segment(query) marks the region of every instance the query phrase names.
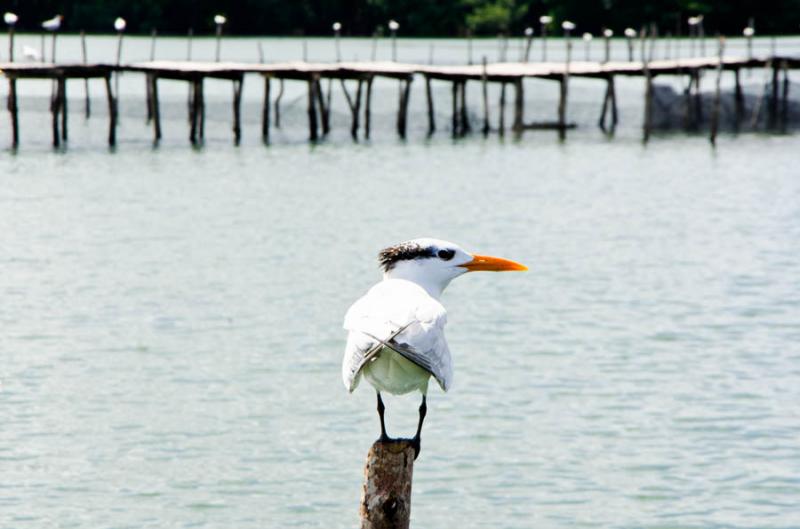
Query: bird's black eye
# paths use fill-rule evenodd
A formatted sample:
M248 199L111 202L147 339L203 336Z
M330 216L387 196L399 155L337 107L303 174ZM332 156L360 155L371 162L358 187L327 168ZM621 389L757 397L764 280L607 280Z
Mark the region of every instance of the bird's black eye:
M455 254L455 251L451 249L441 249L443 250L439 250L437 254L440 259L447 261L453 258Z

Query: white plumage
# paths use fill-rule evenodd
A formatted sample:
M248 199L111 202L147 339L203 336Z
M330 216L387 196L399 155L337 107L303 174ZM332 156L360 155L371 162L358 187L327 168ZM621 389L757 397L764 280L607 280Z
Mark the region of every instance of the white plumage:
M447 321L445 308L423 288L414 282L403 279L387 279L373 287L349 309L345 317L344 328L349 331L342 372L344 384L351 392L358 386L362 373L376 389L394 394L404 394L417 389L426 395L429 376L433 375L443 390L447 392L452 382L452 366L450 353L444 334L444 327ZM423 368L404 356L400 352L419 356L418 362L426 364ZM366 355L378 345L382 346L371 359L365 360ZM379 340L395 345L399 352L381 344Z

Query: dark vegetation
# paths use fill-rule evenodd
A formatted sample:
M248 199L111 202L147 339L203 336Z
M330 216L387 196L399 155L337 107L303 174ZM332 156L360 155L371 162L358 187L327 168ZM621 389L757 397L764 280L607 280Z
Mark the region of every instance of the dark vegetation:
M228 16L225 33L245 35L330 35L333 21L342 22L344 35L369 36L376 32L385 33L388 19L399 21L401 36L461 36L471 33L478 35L519 34L529 25L539 32L538 17L546 14L554 17L551 31L559 33L560 20L568 19L576 23L578 32L588 31L596 33L604 26L614 29L618 34L627 26L638 28L645 24L656 23L662 33L687 34L686 17L703 14L706 34L739 35L752 16L758 34L797 33L800 28L800 0L447 0L0 0L0 11L12 11L20 15L19 30L37 32L41 21L57 14L64 15L64 31L111 32L113 20L118 16L126 18L131 33L148 33L154 28L165 34L185 34L190 27L198 34L213 32L213 16L218 13Z

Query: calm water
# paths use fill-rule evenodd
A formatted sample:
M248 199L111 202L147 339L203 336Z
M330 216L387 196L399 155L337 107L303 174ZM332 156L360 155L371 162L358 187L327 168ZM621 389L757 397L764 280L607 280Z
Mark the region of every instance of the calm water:
M344 340L341 321L349 304L379 278L374 255L386 244L424 234L449 239L475 251L505 256L529 264L529 274L473 274L455 281L445 295L455 370L455 386L446 396L433 389L414 487L413 514L415 527L550 528L800 528L800 172L800 136L725 135L714 152L702 136L662 135L643 148L639 140L641 82L629 82L619 137L607 141L594 128L603 86L576 83L573 117L581 125L563 145L550 133L529 133L520 141L474 138L453 143L445 133L425 141L421 85L415 87L410 139L402 144L392 134L396 84L379 84L375 141L354 145L348 140L341 98L332 139L314 147L305 144L303 103L287 104L286 125L269 148L258 143L260 86L246 82L245 144L231 147L228 83L210 83L209 141L201 150L187 147L184 85L165 89L165 141L153 150L143 118L142 78L125 76L119 149L111 153L104 147L104 119L82 120L80 84L73 88L71 142L66 152L49 149L46 83L27 83L21 151L0 153L0 527L355 527L364 458L378 431L373 394L366 386L348 396L338 375ZM407 436L415 429L417 398L397 398L387 402L390 433ZM557 95L553 85L531 83L532 93ZM3 118L0 145L8 145L7 121Z

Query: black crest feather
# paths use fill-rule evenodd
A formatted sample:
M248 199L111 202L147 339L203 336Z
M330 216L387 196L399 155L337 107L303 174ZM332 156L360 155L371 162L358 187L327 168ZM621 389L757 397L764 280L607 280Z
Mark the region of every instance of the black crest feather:
M378 258L380 265L386 273L389 271L400 261L436 257L435 248L431 247L425 247L415 243L406 242L384 249L379 253Z

